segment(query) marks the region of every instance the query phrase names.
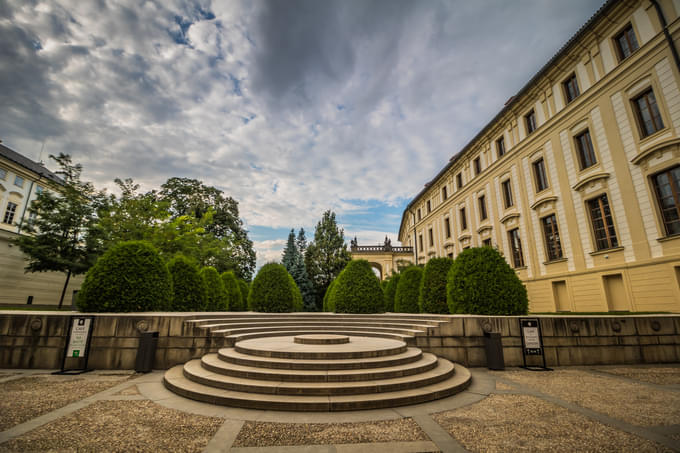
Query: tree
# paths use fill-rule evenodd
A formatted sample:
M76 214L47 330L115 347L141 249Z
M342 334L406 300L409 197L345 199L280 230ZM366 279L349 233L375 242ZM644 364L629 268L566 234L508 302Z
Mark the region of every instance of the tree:
M240 289L239 283L232 271L228 271L223 273L221 277L223 281L225 289L227 293L228 297L228 307L229 311L242 311L246 309L242 302L241 287Z
M379 279L375 275L368 261L364 260L351 260L340 274L336 280L327 302L327 308L332 306L336 313L380 313L384 311L384 298Z
M241 296L241 310L248 310L248 296L250 288L249 283L244 280L240 279L238 279L238 283Z
M412 266L403 271L396 287L394 311L400 313L419 313L419 308L418 303L420 284L422 277L423 269L417 266Z
M204 281L200 276L197 266L190 260L182 255L178 255L169 262L167 266L171 276L173 293L172 308L176 311L204 311L206 304L206 291Z
M387 285L384 291L385 303L385 312L395 312L395 296L397 288L398 283L401 277L401 273L395 273L387 280Z
M237 277L249 280L254 272L256 258L252 242L248 238L247 233L239 216L238 203L233 198L225 196L222 191L214 187L204 185L200 180L174 177L167 180L161 187L160 200L167 202L173 219L184 215L199 219L203 218L209 211L213 211L211 222L206 225L206 231L219 240L227 239L230 246L228 261L215 266L220 270L220 265L230 264ZM230 270L226 268L222 270Z
M318 222L315 230L314 239L308 246L305 255L306 271L314 287L315 295L315 306L319 309L322 304L323 297L330 282L337 277L351 259L351 255L347 249L344 240L344 229L338 228L334 213L329 210L323 213L322 219Z
M98 192L91 183L81 181L82 165L73 163L70 156L60 153L57 157L49 155L61 167L56 173L61 176L63 183L58 189L58 194L44 189L30 205L28 212L35 215L35 220L25 225L24 229L28 234L20 236L14 241L28 258L28 263L25 272L42 272L53 271L65 273L66 277L58 306L62 307L65 293L71 276L85 273L95 262L102 250L100 231L96 226L97 221L96 212L98 206L103 203L105 198L102 192Z
M430 259L426 264L424 269L420 287L419 302L420 312L425 313L449 314L449 308L447 304L447 300L446 289L448 272L454 260L444 257Z
M296 240L294 229L291 229L288 237L287 244L283 251L282 264L286 268L293 278L300 291L303 298L303 307L305 311L317 311L314 292L314 288L307 274L304 256L304 251L307 247L304 232L302 228Z
M295 238L294 228L290 230L286 246L283 251L282 262L283 265L290 273L296 264L299 258Z
M204 283L206 291L206 302L205 311L226 311L229 306L228 295L224 283L216 269L213 267L210 266L204 267L200 270L200 275Z
M253 311L262 312L290 312L300 308L301 302L301 297L298 289L290 275L282 265L277 263L268 263L261 268L252 283L248 299L248 308Z

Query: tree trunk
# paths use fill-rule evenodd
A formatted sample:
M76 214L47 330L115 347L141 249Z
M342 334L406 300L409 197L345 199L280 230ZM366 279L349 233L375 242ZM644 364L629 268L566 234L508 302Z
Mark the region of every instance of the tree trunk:
M69 268L64 286L62 291L60 300L58 305L58 309L61 309L62 307L65 294L70 278L71 274L71 270Z

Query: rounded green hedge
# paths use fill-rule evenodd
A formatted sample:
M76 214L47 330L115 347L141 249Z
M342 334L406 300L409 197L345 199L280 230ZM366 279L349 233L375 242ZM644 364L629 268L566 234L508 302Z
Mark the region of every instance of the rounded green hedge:
M264 265L258 273L252 283L248 297L248 308L253 311L262 312L290 312L296 310L302 299L298 288L283 265L276 263L270 263Z
M447 302L447 279L448 273L453 262L450 258L443 257L441 258L433 258L428 261L425 266L421 282L418 302L420 311L422 313L449 314L449 308Z
M217 270L213 266L201 268L200 275L204 282L206 290L206 300L205 311L226 311L228 307L228 296L223 282Z
M419 307L418 303L420 284L423 272L422 268L415 266L411 266L404 270L401 274L396 290L394 311L398 313L419 313Z
M384 293L384 298L385 302L384 308L386 312L395 312L395 298L397 286L399 281L401 277L401 274L394 274L388 279L386 287Z
M142 241L130 241L116 244L105 253L87 273L78 295L76 304L81 312L123 312L160 311L169 310L172 296L170 274L156 249L149 243Z
M250 287L248 283L244 280L239 279L238 282L240 292L241 296L241 310L247 310L248 302L248 295Z
M242 296L238 281L233 272L234 271L227 271L221 274L221 278L223 282L227 296L228 304L228 311L243 311L245 308L242 303Z
M202 278L196 265L186 257L180 255L169 261L168 266L172 281L173 296L172 303L172 309L176 311L204 311L206 306L206 289Z
M528 301L526 289L514 271L497 251L490 247L482 247L463 250L454 261L449 271L447 279L447 301L451 314L513 315L522 315L528 313Z
M328 287L327 287L323 300L323 306L322 311L327 312L333 312L335 311L334 306L330 306L330 295L334 287L336 280L337 282L337 277L336 279L332 280Z
M333 306L335 313L380 313L384 311L384 296L380 285L380 281L373 271L367 260L351 260L339 275L336 280L337 281L329 297L328 305Z

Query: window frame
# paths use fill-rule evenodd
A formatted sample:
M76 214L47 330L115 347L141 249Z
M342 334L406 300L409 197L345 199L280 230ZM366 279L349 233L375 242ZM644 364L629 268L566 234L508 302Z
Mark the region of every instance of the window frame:
M656 201L659 214L659 219L664 233L664 237L668 237L680 235L680 174L677 181L672 176L672 172L677 169L680 173L680 165L676 165L657 172L650 177L653 191ZM670 196L674 202L674 206L665 209L662 203L662 198L668 198L662 196L657 178L662 175L667 175L668 185L670 189ZM667 220L665 212L669 210L674 210L676 219ZM673 233L670 229L668 224L676 224L677 231Z
M447 186L445 184L442 188L442 200L445 201L447 200L448 196Z
M6 180L6 179L8 172L5 168L0 167L0 180Z
M504 136L500 136L496 141L496 146L497 158L499 159L506 154L506 150L504 140Z
M18 187L23 189L25 181L25 179L19 175L16 175L15 178L14 182L14 186ZM16 183L19 182L20 182L20 184Z
M483 194L478 197L478 203L480 218L480 222L488 219L488 212L487 212L485 196L484 194Z
M564 258L559 229L555 212L541 218L541 224L543 232L543 236L546 249L547 261L556 261Z
M427 200L426 204L427 214L430 214L432 209L431 208L431 200Z
M482 171L481 164L481 160L480 156L477 156L473 161L473 166L475 174L475 176L479 175Z
M457 190L463 189L464 185L462 176L462 172L458 172L456 175L456 180Z
M463 207L459 209L460 221L461 231L463 231L467 230L468 226L467 224L466 209L467 208Z
M514 206L514 200L513 196L512 189L511 179L507 179L501 182L501 190L503 194L503 198L504 208L508 209Z
M515 228L507 232L509 241L510 249L511 254L513 263L513 269L521 268L525 267L525 263L524 259L523 254L520 235L519 228Z
M545 162L543 157L541 157L532 162L532 168L534 177L534 181L536 193L539 193L550 188L550 184L548 178L547 172L545 166Z
M451 238L452 234L450 220L449 216L444 218L445 230L446 238Z
M18 206L18 204L11 201L8 201L5 210L2 223L10 225L14 224L12 223L16 214L16 210Z
M632 55L640 48L635 31L633 27L631 22L629 22L613 37L614 45L619 62L621 62L628 58ZM620 39L624 37L626 38L627 45L629 49L629 53L625 56L623 46L622 48ZM630 35L626 32L631 32L635 46L634 50L631 45L632 43L629 38Z
M424 251L423 246L423 237L421 232L418 236L419 241L418 246L419 244L419 251L422 252Z
M532 108L528 113L524 115L525 124L526 132L527 136L534 132L537 128L536 115L535 110Z
M429 228L428 230L429 248L433 248L434 246L433 228Z
M562 82L563 92L564 93L565 105L570 103L580 96L580 90L578 84L578 80L575 73L573 73ZM570 87L573 88L573 94L570 88Z
M579 165L580 171L582 171L597 165L598 161L595 151L591 136L589 132L589 128L586 128L574 136L577 158ZM584 148L581 137L587 136L587 149ZM592 161L589 165L586 158L586 157L590 157Z
M638 131L642 140L649 137L666 128L656 96L653 87L649 86L648 88L635 95L631 100L632 107L638 127ZM644 98L645 100L646 108L650 115L650 119L655 129L653 131L649 132L646 127L648 123L644 120L642 110L639 101ZM650 93L653 100L653 103L648 102Z
M608 198L607 193L603 193L586 201L587 209L589 214L595 249L598 251L619 248L618 236L616 232L616 227L614 223L614 216ZM599 218L593 216L595 202L599 212ZM603 223L601 228L596 225L598 221ZM606 246L600 246L603 241ZM608 213L605 212L605 208Z
M421 208L418 208L417 211L417 219L419 222L422 218L421 212Z
M487 238L482 240L482 246L486 246L491 247L492 245L492 240L491 238Z

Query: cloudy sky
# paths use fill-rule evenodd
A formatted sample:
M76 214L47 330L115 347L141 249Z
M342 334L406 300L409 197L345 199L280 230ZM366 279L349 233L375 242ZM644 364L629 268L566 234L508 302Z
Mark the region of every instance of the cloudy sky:
M101 188L113 188L113 179L131 177L145 189L156 188L171 176L198 178L240 201L240 211L258 251L258 264L279 258L289 229L305 227L309 239L324 210L334 209L348 239L357 235L360 244L378 243L388 234L395 244L402 211L408 202L503 106L593 14L604 0L402 0L140 1L62 1L0 0L0 138L5 145L35 160L65 151L85 167L85 178Z

